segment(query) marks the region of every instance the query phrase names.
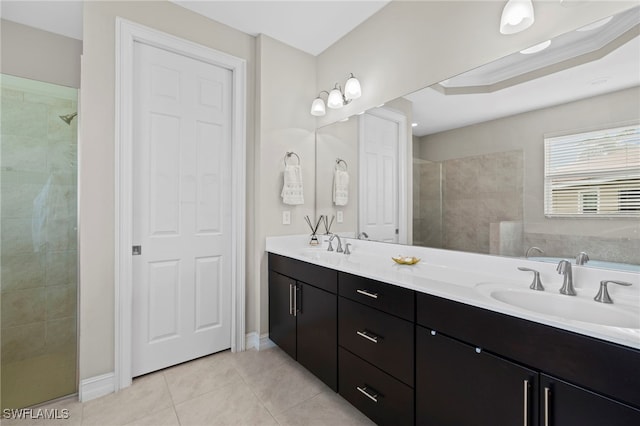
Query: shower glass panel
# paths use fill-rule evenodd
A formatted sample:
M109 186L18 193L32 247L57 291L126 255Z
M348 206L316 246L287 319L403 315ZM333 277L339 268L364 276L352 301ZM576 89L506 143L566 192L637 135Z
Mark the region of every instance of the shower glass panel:
M77 112L77 90L1 74L0 181L1 257L0 274L1 301L0 344L1 348L0 369L1 388L0 399L2 408L22 408L77 392L77 134L77 119L73 114Z

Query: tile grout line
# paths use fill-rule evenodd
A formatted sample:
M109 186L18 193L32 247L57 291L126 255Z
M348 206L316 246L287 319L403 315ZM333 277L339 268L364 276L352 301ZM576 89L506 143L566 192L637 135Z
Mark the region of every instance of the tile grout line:
M176 409L176 406L173 395L171 391L171 387L170 387L166 377L166 373L164 371L162 374L164 382L167 387L171 401L172 404L171 407L175 416L179 426L181 426L181 422Z

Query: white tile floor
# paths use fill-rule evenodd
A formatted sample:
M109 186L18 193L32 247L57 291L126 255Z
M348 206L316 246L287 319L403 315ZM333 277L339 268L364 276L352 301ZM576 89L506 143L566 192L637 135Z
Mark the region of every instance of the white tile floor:
M135 379L132 386L120 392L84 403L69 398L40 408L68 409L71 414L68 420L2 420L2 426L53 425L76 426L92 425L107 426L138 425L162 426L247 425L369 425L373 423L333 391L294 361L277 347L261 351L249 351L233 354L227 351L170 368Z

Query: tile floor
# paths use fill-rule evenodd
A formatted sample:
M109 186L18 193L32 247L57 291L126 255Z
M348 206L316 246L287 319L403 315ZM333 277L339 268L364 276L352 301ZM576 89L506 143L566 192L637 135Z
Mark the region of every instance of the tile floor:
M247 425L373 425L371 421L278 348L271 348L263 351L248 351L234 354L228 351L216 354L150 374L134 380L133 385L123 391L84 403L71 399L62 400L42 407L46 408L69 409L69 420L2 420L2 426L60 425L69 426L116 426L133 425L166 426Z

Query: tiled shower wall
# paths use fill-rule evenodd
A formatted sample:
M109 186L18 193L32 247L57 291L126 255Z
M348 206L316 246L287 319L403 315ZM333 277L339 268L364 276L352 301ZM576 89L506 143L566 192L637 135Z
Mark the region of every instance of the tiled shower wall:
M442 225L442 163L423 160L418 159L414 159L413 170L413 243L420 246L441 248L443 232Z
M420 190L414 190L414 202L419 194L419 217L414 220L414 241L426 246L481 253L504 254L510 253L496 253L500 246L494 239L504 239L516 240L522 236L514 235L512 231L522 228L510 226L499 226L504 223L523 223L523 153L519 150L448 160L439 163L433 162L421 162L414 165L414 187L418 186ZM501 231L510 235L500 235ZM442 197L441 205L437 202Z
M75 392L76 382L77 241L76 236L77 175L76 170L77 132L76 119L68 126L59 116L78 111L76 101L2 86L1 141L1 289L2 407L23 406ZM57 383L39 383L39 392L26 389L18 383L29 378L36 381L52 375ZM37 400L18 400L24 394ZM48 360L46 364L32 362L35 360Z

